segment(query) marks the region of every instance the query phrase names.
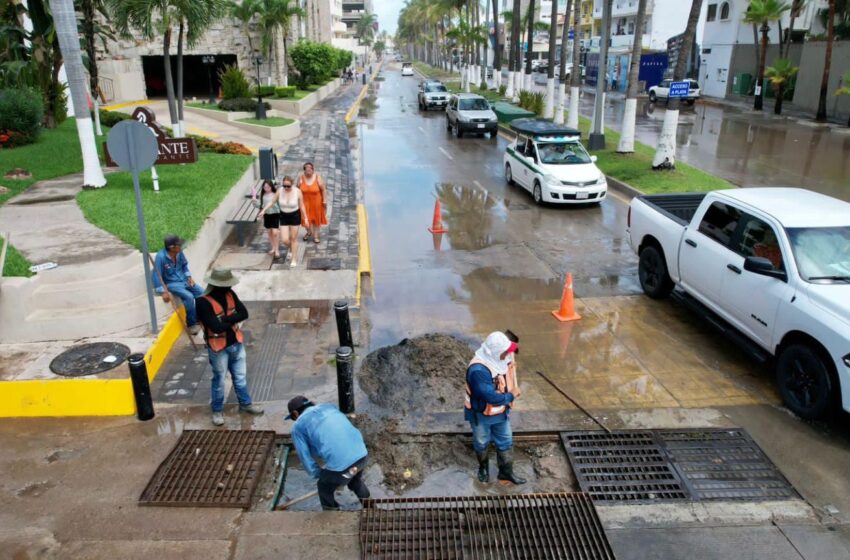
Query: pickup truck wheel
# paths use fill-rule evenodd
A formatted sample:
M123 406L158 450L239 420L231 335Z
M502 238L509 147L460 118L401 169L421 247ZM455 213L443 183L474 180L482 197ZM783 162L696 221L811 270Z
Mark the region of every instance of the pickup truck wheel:
M672 281L669 276L665 259L662 252L655 246L651 245L646 247L640 252L638 273L641 286L645 294L654 299L662 299L669 295L674 286Z
M505 167L505 178L508 185L513 185L514 183L512 175L512 172L510 164L506 164Z
M533 198L536 204L541 205L543 204L542 193L542 189L539 181L535 180L533 188Z
M656 94L654 91L650 91L649 94L649 98L650 102L656 102L657 98Z
M792 344L783 350L777 361L776 371L778 388L785 404L796 414L805 419L816 419L824 416L830 409L832 385L829 366L824 360L819 353L809 346L802 344Z

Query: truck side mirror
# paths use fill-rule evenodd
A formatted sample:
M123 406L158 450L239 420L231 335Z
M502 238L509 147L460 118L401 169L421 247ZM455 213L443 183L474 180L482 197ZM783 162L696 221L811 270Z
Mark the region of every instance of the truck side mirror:
M749 256L745 258L744 265L744 270L757 274L775 278L783 281L787 281L787 275L784 271L775 269L771 261L765 257Z

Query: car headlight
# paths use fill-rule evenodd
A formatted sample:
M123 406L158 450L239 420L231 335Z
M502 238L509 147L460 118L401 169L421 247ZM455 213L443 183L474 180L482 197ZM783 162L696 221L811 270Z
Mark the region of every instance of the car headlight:
M469 117L459 114L458 116L458 120L461 122L467 123L471 121L470 120Z
M560 186L561 182L558 178L553 175L549 174L544 174L544 180L548 183L552 185L556 185Z
M597 181L597 184L606 184L606 177L604 174L600 174L600 175Z

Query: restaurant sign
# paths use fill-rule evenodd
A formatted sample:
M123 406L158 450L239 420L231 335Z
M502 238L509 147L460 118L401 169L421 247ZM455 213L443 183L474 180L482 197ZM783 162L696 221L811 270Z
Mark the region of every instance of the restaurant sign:
M194 163L198 160L197 144L193 138L169 138L164 131L156 121L154 112L146 107L137 107L132 114L132 118L148 127L156 137L158 148L158 156L154 165ZM118 165L110 158L106 142L103 144L107 167L114 167Z

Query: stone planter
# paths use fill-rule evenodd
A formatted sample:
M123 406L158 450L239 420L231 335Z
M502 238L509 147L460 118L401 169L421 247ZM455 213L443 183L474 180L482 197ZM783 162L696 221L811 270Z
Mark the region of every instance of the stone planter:
M304 115L320 101L330 95L338 89L341 84L341 79L335 79L299 100L289 99L280 99L272 98L267 100L273 109L300 116Z
M300 135L300 121L296 119L292 123L281 126L266 126L247 123L236 121L231 121L230 124L259 136L275 141L284 141L296 138ZM249 118L254 115L250 115L242 118Z

